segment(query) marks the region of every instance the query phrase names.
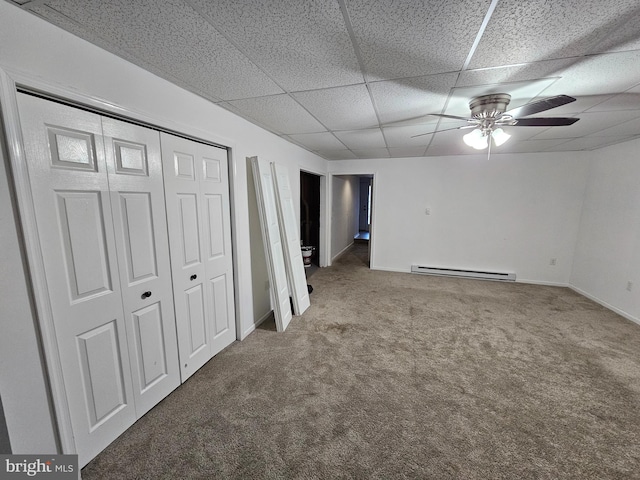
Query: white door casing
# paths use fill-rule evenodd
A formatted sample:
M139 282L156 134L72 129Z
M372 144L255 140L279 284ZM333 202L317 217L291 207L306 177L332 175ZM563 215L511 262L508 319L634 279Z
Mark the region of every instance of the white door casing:
M302 256L298 223L295 213L292 193L287 168L272 161L271 165L273 176L278 215L286 268L293 301L294 313L300 316L310 305L310 300Z
M281 332L286 329L292 318L289 290L278 218L276 201L271 169L268 162L253 156L251 160L261 226L269 279L272 303L277 331Z
M227 152L223 149L163 133L161 140L169 234L181 373L183 382L212 357L235 340L235 317Z
M133 391L137 415L141 416L180 385L180 380L166 218L159 133L150 129L104 117L102 123L115 234L129 351L132 368Z
M132 382L121 293L100 116L19 93L18 102L40 245L75 443L81 465L92 458L136 420Z

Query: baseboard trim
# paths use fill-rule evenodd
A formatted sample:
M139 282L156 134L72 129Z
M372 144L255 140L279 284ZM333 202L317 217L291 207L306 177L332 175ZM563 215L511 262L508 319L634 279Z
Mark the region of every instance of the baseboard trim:
M616 307L600 299L599 298L584 291L579 288L572 285L568 285L569 288L579 294L601 305L606 308L635 323L640 325L640 319L632 315L627 312Z
M523 279L519 279L515 281L517 282L515 283L522 283L536 285L549 286L567 288L571 286L568 283L560 282L541 281L535 280Z
M349 248L354 245L354 244L353 240L351 243L346 246L346 247L333 257L332 258L331 262L333 263L334 262L343 255L344 255Z
M271 310L265 314L261 317L244 331L240 340L241 341L243 340L254 331L255 331L258 326L268 319L273 316L273 311Z

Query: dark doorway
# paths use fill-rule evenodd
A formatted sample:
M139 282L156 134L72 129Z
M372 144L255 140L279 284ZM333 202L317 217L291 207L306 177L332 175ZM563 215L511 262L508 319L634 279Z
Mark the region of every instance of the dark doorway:
M319 267L320 249L320 176L301 171L300 174L300 219L301 217L300 233L303 246L310 246L314 248L311 258L311 263Z

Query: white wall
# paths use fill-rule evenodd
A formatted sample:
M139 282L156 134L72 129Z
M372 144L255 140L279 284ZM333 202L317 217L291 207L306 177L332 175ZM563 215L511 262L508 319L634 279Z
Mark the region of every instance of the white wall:
M339 176L332 176L331 196L332 200L331 205L331 257L332 261L354 243L354 237L358 232L359 192L359 178L354 176Z
M251 236L260 235L259 228L254 225L257 216L251 215L250 195L253 185L249 183L246 157L258 155L288 166L295 196L299 190L299 168L324 173L327 167L324 159L283 140L215 105L33 16L6 2L0 2L0 68L21 72L67 90L98 98L155 120L156 124L175 128L186 133L216 141L233 148L234 241L237 245L236 258L238 269L238 312L241 334L247 335L269 307L269 296L263 285L267 279L266 270L257 267L264 259L261 242L251 242ZM25 375L43 376L34 335L33 318L26 304L26 284L4 262L0 276L0 286L11 285L10 289L2 291L2 332L12 331L22 338L13 338L12 345L0 352L0 360L3 365L17 365ZM7 422L25 431L34 450L20 447L19 453L44 453L43 443L50 446L52 426L44 423L38 428L32 428L32 421L42 415L35 409L33 398L46 399L44 384L36 378L25 381L34 383L27 396L8 381L3 374L0 386ZM11 244L17 244L16 233L10 218L0 224L0 237L8 255L12 257ZM7 180L0 177L0 190L5 193L8 189Z
M561 154L492 154L490 161L483 156L463 156L365 160L333 161L328 164L331 173L375 173L373 201L372 268L408 272L412 264L516 272L519 281L566 285L569 281L588 169L588 161L583 154L569 152ZM556 259L556 266L549 265L551 257ZM425 215L425 208L430 208L431 215Z
M640 155L640 140L635 140L591 152L590 172L584 200L584 204L571 279L571 283L577 290L640 323ZM632 291L627 290L628 281L633 283Z

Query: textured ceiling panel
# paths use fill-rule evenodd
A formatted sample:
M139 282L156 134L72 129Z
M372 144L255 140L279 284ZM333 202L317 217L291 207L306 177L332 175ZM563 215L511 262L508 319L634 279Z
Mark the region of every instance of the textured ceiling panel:
M389 147L399 147L408 146L413 147L422 146L424 149L431 142L432 134L423 135L423 134L435 131L437 125L433 124L434 125L416 125L394 126L384 127L383 130L385 138ZM414 138L411 138L416 135L421 135Z
M363 79L338 3L334 1L266 0L217 0L213 2L206 0L189 0L189 2L278 83L287 91L307 90L349 84L361 83Z
M516 127L504 129L513 136L499 151L524 152L591 149L640 135L640 27L640 1L564 0L250 0L19 0L10 2L70 32L219 105L329 160L414 155L452 155L478 153L461 142L466 130L454 130L415 138L411 136L467 124L427 114L444 113L468 117L470 100L479 94L504 92L513 95L509 108L564 93L577 101L532 116L576 116L582 120L569 127ZM67 52L61 52L56 61L75 67ZM113 82L119 82L118 71L113 72Z
M569 141L566 139L552 139L548 140L526 140L518 142L512 142L510 141L492 151L495 153L533 153L548 150L552 150L558 146Z
M283 92L280 88L198 14L179 0L137 0L133 2L126 0L49 0L46 5L84 26L94 36L98 36L105 42L163 70L175 77L188 79L187 83L215 98L228 99L259 96ZM42 9L38 9L41 15L47 13Z
M571 57L614 50L622 47L628 49L638 48L637 37L638 33L637 26L640 22L640 5L637 0L617 0L613 2L604 2L600 0L566 0L560 1L538 0L500 0L474 55L470 64L472 68L532 62L551 59Z
M562 59L558 60L544 61L534 63L472 70L462 71L455 86L459 87L515 82L532 80L551 77L558 77L564 69L575 63L576 59Z
M344 150L321 150L316 152L324 158L328 160L346 160L355 159L359 158L350 150L342 149Z
M296 100L327 127L332 130L345 130L378 126L378 120L366 86L362 84L343 87L311 91L292 94Z
M361 51L368 80L401 78L454 71L461 69L490 5L490 0L394 0L345 0L357 42Z
M591 150L611 145L622 142L631 140L636 137L620 136L613 137L587 137L575 139L562 143L559 145L547 149L547 151L570 151Z
M370 83L370 88L382 125L391 123L402 122L406 124L433 123L435 119L425 116L430 113L440 113L445 105L451 85L455 82L456 74L443 74L400 80Z
M389 158L390 154L386 148L372 148L368 149L356 149L352 151L356 154L357 158L363 159L376 158Z
M380 128L375 129L346 131L334 132L334 133L342 143L351 149L382 148L386 147L385 140Z
M231 106L241 112L245 116L249 117L271 130L283 134L291 134L321 132L327 130L303 108L289 96L285 94L265 97L237 100L228 102Z
M489 7L490 0L461 0L453 2L449 0L345 0L357 42L361 52L368 80L399 78L455 71L462 67L484 17Z
M451 115L465 116L470 116L469 100L477 96L498 93L506 93L512 96L507 109L515 108L531 101L544 91L558 79L554 78L547 78L545 79L475 86L465 87L457 87L453 89L446 108L445 113Z
M410 157L419 157L424 156L425 152L425 147L390 147L388 150L393 158Z
M297 143L304 146L308 149L313 151L318 150L323 150L340 149L345 148L345 145L336 138L332 133L326 132L322 132L318 133L298 134L287 136Z
M578 122L570 126L560 126L547 129L534 137L535 140L544 139L567 138L576 138L588 135L601 135L601 131L628 121L636 119L640 116L640 111L623 111L612 117L604 117L598 113L582 113L576 116L580 118ZM521 127L525 129L530 127Z
M640 110L640 85L630 89L623 93L613 96L589 109L588 112L608 112L622 110Z

